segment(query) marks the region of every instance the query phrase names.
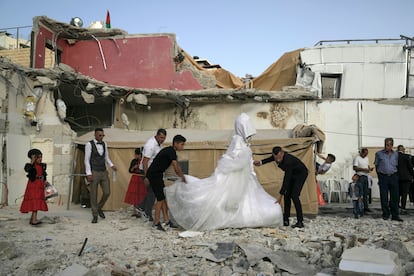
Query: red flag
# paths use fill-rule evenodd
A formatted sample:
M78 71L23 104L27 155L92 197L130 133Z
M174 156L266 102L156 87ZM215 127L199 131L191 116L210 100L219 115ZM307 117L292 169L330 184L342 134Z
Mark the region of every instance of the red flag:
M106 18L106 27L107 29L111 28L110 18L110 14L108 9L107 11Z

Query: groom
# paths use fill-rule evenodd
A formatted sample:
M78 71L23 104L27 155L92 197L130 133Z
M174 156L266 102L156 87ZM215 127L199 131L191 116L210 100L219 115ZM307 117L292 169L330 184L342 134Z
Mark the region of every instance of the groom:
M277 146L272 149L272 156L269 157L260 161L254 161L254 165L258 166L275 161L280 169L281 169L285 172L282 186L279 193L278 202L281 202L282 197L284 197L284 209L283 222L284 226L289 226L289 221L291 204L291 200L293 201L296 211L297 219L297 223L291 226L294 228L304 228L303 219L303 215L302 208L299 196L309 172L303 162L296 157L282 150L281 147Z

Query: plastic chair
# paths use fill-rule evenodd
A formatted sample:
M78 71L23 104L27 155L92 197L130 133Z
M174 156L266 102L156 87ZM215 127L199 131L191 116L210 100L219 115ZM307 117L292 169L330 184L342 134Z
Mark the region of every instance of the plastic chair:
M337 193L338 197L340 203L342 203L341 187L339 182L337 180L333 179L328 179L326 180L326 184L328 187L328 203L331 203L332 194L333 194Z
M349 186L349 182L341 178L339 181L340 185L342 198L344 202L352 202L352 200L349 196L349 192L348 190Z

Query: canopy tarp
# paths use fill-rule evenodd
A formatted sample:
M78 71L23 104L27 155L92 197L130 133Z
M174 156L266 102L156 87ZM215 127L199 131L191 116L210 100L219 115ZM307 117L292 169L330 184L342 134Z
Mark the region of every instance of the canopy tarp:
M280 91L283 87L288 86L294 86L296 83L296 68L299 63L300 65L300 53L304 49L299 49L294 51L288 52L283 55L275 62L268 67L261 75L257 77L252 80L253 84L252 87L258 90L273 91Z
M187 138L187 142L183 151L178 152L179 161L188 161L188 174L201 178L210 176L213 172L221 155L225 152L234 134L234 130L200 130L178 129L167 129L167 139L163 146L169 146L175 134L180 134ZM303 209L305 214L317 214L318 208L314 169L314 153L313 146L315 141L315 137L290 138L291 130L257 130L257 134L253 138L251 145L254 160L259 160L269 156L273 147L278 145L301 159L309 170L309 175L301 194ZM155 135L155 131L142 131L138 132L112 128L104 129L105 135L104 141L107 143L111 160L118 168L117 176L115 182L111 177L111 194L104 208L106 210L115 210L129 206L123 202L128 187L130 176L128 170L130 162L134 156L134 149L143 146L150 136ZM282 183L284 173L274 163L268 165L255 168L259 181L267 192L276 198ZM94 133L90 132L76 139L77 149L75 155L74 175L85 173L83 158L84 158L84 144L93 139ZM85 190L84 177L75 176L73 183L73 193L72 202L80 204L81 189ZM111 174L111 169L107 171Z

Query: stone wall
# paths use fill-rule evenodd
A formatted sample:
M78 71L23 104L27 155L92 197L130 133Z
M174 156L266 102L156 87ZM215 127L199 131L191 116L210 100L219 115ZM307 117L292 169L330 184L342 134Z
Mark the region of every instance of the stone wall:
M30 67L30 57L31 49L29 48L19 48L21 49L4 50L0 50L0 57L6 57L12 61L14 63L24 67ZM46 49L45 54L45 68L52 68L54 65L55 55L54 57L54 52L48 49Z

